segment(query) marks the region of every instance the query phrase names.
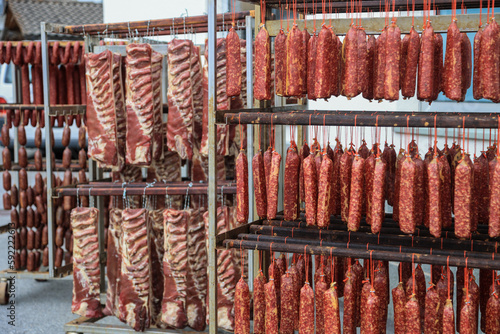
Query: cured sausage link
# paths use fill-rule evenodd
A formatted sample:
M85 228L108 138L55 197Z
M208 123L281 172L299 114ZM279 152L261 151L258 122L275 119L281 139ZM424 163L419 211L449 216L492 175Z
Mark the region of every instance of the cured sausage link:
M295 220L298 218L299 208L299 183L300 163L300 159L298 155L296 145L291 145L287 151L287 154L285 164L284 193L284 216L285 220Z
M266 183L266 179L264 167L264 162L261 150L259 150L255 155L252 160L252 164L254 187L254 192L256 205L257 215L261 218L265 218L267 215L267 200Z
M279 174L281 159L281 155L277 152L273 150L272 156L270 173L269 180L269 187L267 190L267 219L274 219L277 213L278 197L278 188Z
M271 99L271 48L269 35L263 24L255 39L255 54L254 77L255 77L254 84L254 98L258 100L267 100Z
M361 156L355 156L352 166L351 184L350 191L349 209L348 226L348 231L357 231L360 226L361 214L362 210L363 188L363 177L365 161Z
M304 183L306 210L306 219L307 225L316 225L316 220L317 198L317 175L315 159L313 154L311 154L303 161L304 179Z
M249 214L248 177L248 164L247 157L242 149L236 160L236 172L237 194L237 223L242 224L247 223Z

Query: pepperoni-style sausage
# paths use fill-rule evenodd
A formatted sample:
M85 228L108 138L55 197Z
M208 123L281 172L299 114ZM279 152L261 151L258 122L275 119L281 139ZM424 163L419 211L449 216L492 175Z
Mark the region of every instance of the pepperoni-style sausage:
M282 28L275 39L275 72L274 70L275 78L275 91L278 96L286 96L286 77L287 67L286 63L287 59L286 50L286 36Z
M269 180L269 186L267 189L267 219L273 219L276 217L278 201L278 188L279 174L281 159L281 155L277 152L273 150L272 155L271 166Z
M271 278L270 281L264 285L265 295L265 334L278 334L278 325L279 327L278 318L277 301L275 283Z
M393 205L393 218L395 221L399 221L399 201L400 195L401 179L402 165L405 160L405 155L404 150L405 149L401 148L396 160L394 188Z
M302 288L300 294L300 311L299 318L300 316L299 325L299 333L306 334L314 334L314 292L307 281Z
M480 48L480 54L481 58L480 65L481 86L482 88L483 98L489 99L495 102L500 102L500 56L498 50L500 39L498 35L500 28L497 22L493 18L482 32Z
M257 214L260 218L265 218L267 214L267 204L266 181L266 177L264 169L264 160L260 149L255 155L252 160L252 165L254 186L254 190L256 206Z
M366 90L368 85L368 80L367 45L366 34L364 29L358 28L356 29L357 47L357 72L358 90L358 94Z
M396 165L397 155L394 149L394 145L389 146L386 142L382 156L382 160L385 162L386 166L385 188L384 190L385 198L387 199L387 203L392 206L394 205L395 181L396 169Z
M287 60L286 89L287 96L300 96L306 88L306 74L304 54L304 37L302 33L295 24L288 34L286 43L287 49Z
M490 237L494 238L500 236L500 163L497 162L492 170L489 171L491 172L490 177L490 197L489 216L488 233ZM497 161L500 159L498 156Z
M359 86L358 73L359 67L358 60L358 45L357 30L355 27L351 27L348 31L343 41L344 45L343 44L345 63L344 70L343 91L344 95L349 99L356 96L360 94Z
M398 286L392 290L392 295L394 311L394 334L405 334L405 310L406 298L405 293L402 282L399 282Z
M295 313L294 296L294 284L292 276L288 273L287 273L283 275L282 274L281 279L280 296L281 302L280 333L287 334L293 334L294 330L294 317Z
M293 142L288 149L286 158L284 176L284 216L285 220L295 220L298 218L299 210L299 182L300 164L300 160L299 156L297 152L297 147L294 142Z
M400 48L401 38L401 32L398 26L393 23L387 28L387 37L385 49L386 57L384 88L384 99L391 101L399 99L399 89L400 85L399 80L399 67L401 47Z
M366 318L366 321L362 322L361 332L366 333L374 334L382 332L381 331L379 319L381 317L379 305L381 304L380 298L376 294L374 291L370 291L366 299L366 303L362 317ZM363 322L365 326L363 327Z
M248 285L242 277L241 277L237 284L236 284L234 301L235 327L234 329L235 333L248 334L250 333L250 294Z
M296 264L292 263L289 270L289 275L292 279L293 287L291 305L292 309L293 323L293 329L298 331L299 325L299 306L300 308L299 302L301 285L301 280L299 271Z
M248 181L248 163L247 158L243 150L241 150L236 160L236 167L235 165L236 172L237 194L236 198L237 202L237 210L236 214L238 223L243 224L247 223L248 219L249 212Z
M378 267L374 274L373 286L375 293L379 299L379 312L378 317L375 319L380 321L378 327L382 333L386 333L386 327L388 310L388 306L389 302L387 293L389 284L388 277L386 269L382 266L380 262Z
M404 71L404 79L401 83L401 88L403 97L409 98L415 96L416 82L417 66L419 62L420 47L421 43L419 35L413 27L412 27L408 36L408 45L405 66Z
M360 226L361 214L362 210L363 188L363 177L365 165L365 161L360 155L356 155L352 164L352 170L350 192L349 208L348 227L348 231L357 231Z
M333 80L331 71L333 64L333 59L332 55L334 52L334 43L331 31L324 25L323 25L318 35L317 44L317 48L315 70L314 77L315 75L315 97L327 99L331 96L332 79Z
M415 215L416 225L423 225L425 216L423 208L425 207L425 192L426 174L425 176L426 170L425 165L422 159L417 155L414 159L416 170L415 196L414 201L414 211Z
M342 155L340 159L340 180L341 192L340 196L341 200L341 217L342 221L347 222L349 215L350 196L351 180L352 174L353 156L351 152L345 151Z
M302 71L303 84L303 88L302 95L306 95L307 93L307 82L308 76L307 78L308 67L307 63L308 57L308 46L310 37L311 37L306 28L302 32L302 46L301 63L304 64Z
M403 233L410 234L414 233L416 226L415 206L414 205L415 202L417 169L415 162L408 156L407 156L401 167L400 195L399 202L399 222L400 228Z
M226 70L226 92L228 97L239 96L241 92L242 76L242 70L240 50L240 40L238 35L232 26L226 38L227 53Z
M265 287L266 281L265 277L261 270L255 278L253 284L254 288L253 297L253 307L254 333L259 334L264 334L266 331L266 320L265 316L266 310L266 296Z
M440 159L436 156L429 164L427 168L428 192L428 197L427 199L429 207L429 228L430 232L433 236L437 238L441 237L442 220L443 216L442 210L443 204L442 202L443 198L442 191L443 193L443 184L441 180L442 172L442 165L437 161Z
M325 228L329 225L330 221L330 215L332 211L330 206L331 204L331 198L333 194L332 180L333 174L333 163L328 155L324 154L321 164L320 173L318 179L318 190L317 217L317 225L321 228Z
M367 80L365 89L362 93L363 97L371 101L374 97L374 73L375 69L374 68L376 60L375 61L376 51L376 38L371 34L368 38L366 45L367 45L367 54L366 58Z
M455 169L455 187L454 202L455 224L455 235L460 238L469 238L471 233L471 213L472 181L472 171L470 166L464 158Z
M384 208L385 204L384 192L386 171L387 167L385 162L378 156L375 163L375 167L373 175L373 184L371 196L370 207L371 229L372 233L376 234L380 232L385 214Z
M461 97L460 101L464 101L466 93L471 84L472 70L472 50L470 41L466 33L461 33L462 40L461 45L461 58L462 62L461 66L462 72L462 88Z
M447 38L443 79L444 81L443 91L448 98L456 101L460 101L462 93L462 50L461 52L462 37L457 25L456 20L453 20L447 31Z
M317 205L318 195L316 163L315 162L314 155L310 154L303 162L304 178L305 199L306 207L306 219L307 225L316 225L317 211L316 213Z

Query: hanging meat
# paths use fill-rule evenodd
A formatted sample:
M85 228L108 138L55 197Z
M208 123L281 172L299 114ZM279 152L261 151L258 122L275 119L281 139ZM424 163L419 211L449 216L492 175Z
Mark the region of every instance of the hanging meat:
M121 260L122 254L121 247L122 227L121 229L122 215L122 210L112 208L109 213L110 220L109 221L108 234L107 241L108 241L106 250L107 252L107 267L106 272L108 280L108 284L106 300L106 307L103 314L110 315L114 315L119 317L119 312L118 308L119 302L119 293L118 286L121 269Z
M288 96L301 96L306 89L306 67L305 60L303 56L305 54L304 50L303 35L295 23L288 34L286 43L287 47L287 59L286 92Z
M462 45L463 39L457 24L456 19L454 19L447 30L447 38L443 78L444 82L443 89L444 93L450 100L461 101L463 87L467 84L463 81L462 72L463 68L462 51Z
M271 45L269 35L264 25L262 24L259 32L255 38L255 45L254 82L254 98L258 100L270 100L272 96L271 95Z
M227 53L227 81L226 85L227 89L227 95L230 97L239 96L241 92L242 78L242 69L240 55L240 40L238 35L235 31L233 26L226 37Z
M73 249L73 271L74 281L72 305L72 312L81 316L92 318L103 317L100 301L100 262L97 229L98 210L94 208L76 208L71 211L71 224L73 231L74 240Z
M343 94L349 99L355 97L361 93L359 84L358 69L359 69L357 28L351 27L348 31L343 41L344 57L345 60L342 87L343 87Z
M399 90L400 86L399 77L400 69L399 71L401 46L400 47L401 39L401 32L399 27L393 22L387 29L387 37L385 49L386 54L385 59L386 64L385 67L384 96L385 100L393 101L399 99Z
M314 97L328 99L331 95L332 80L335 78L332 75L332 70L334 67L332 54L334 54L334 40L331 31L324 25L323 25L318 35L316 48L315 71L314 75L315 81Z
M117 166L121 168L123 164L125 148L125 137L124 128L125 120L124 97L122 85L121 70L121 56L108 50L98 54L88 54L86 62L87 94L87 111L86 115L88 126L88 153L89 157L98 162L101 167L110 167Z
M417 93L418 99L422 101L432 101L434 90L434 74L435 62L439 60L435 60L435 36L433 27L428 23L422 33L421 44L420 43L421 56L419 57L418 70Z
M421 43L419 34L416 31L414 27L411 27L408 41L408 48L407 48L405 64L403 80L401 82L401 90L403 98L410 98L415 95L417 68L419 62L420 48Z
M480 48L480 54L481 58L479 72L481 80L482 98L489 99L496 103L500 102L500 56L498 50L500 46L500 37L498 33L500 28L493 16L489 23L482 32Z

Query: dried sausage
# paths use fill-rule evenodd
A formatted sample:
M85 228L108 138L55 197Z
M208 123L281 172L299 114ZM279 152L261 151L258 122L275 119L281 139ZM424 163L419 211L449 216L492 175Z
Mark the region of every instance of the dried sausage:
M363 209L364 212L362 213L366 215L366 220L367 224L371 225L371 205L373 189L374 189L373 184L374 175L376 159L375 154L371 154L373 155L368 156L365 161L364 180L363 184L364 188ZM383 187L382 190L383 192Z
M278 318L277 301L275 284L271 277L269 282L264 285L265 293L265 334L278 334Z
M316 225L317 211L316 213L317 205L318 193L316 169L314 156L312 153L303 161L304 179L305 198L306 208L306 219L307 225Z
M365 99L372 100L374 96L374 70L376 51L376 40L374 36L370 35L367 41L367 54L366 58L367 78L366 86L365 90L363 90L362 94ZM336 78L333 75L332 78Z
M309 146L307 144L305 141L299 153L300 163L299 185L300 200L301 202L305 202L305 195L304 180L303 165L303 161L309 156L310 152Z
M287 45L287 60L286 89L287 96L301 96L306 89L306 66L304 57L305 51L304 38L302 33L298 28L295 23L287 36L286 47Z
M284 176L284 216L285 220L295 220L298 218L299 210L299 182L300 164L300 160L299 156L297 152L297 147L294 142L293 142L288 149L286 158Z
M375 58L373 83L374 89L373 87L374 94L373 98L376 100L380 100L384 98L384 90L385 74L386 54L385 50L386 48L387 32L387 28L384 28L382 32L376 41L376 51Z
M374 274L373 283L373 288L378 298L379 302L379 306L378 317L374 319L379 321L379 326L380 332L385 333L386 329L388 310L388 306L389 302L387 292L389 283L386 269L381 264L379 261L379 267L375 270Z
M19 188L22 190L26 190L28 187L28 179L26 169L25 170L24 168L19 171Z
M367 47L366 34L364 29L358 28L356 29L357 47L357 68L358 94L365 91L368 85L368 72L367 65L368 67L367 58Z
M352 164L352 170L350 192L349 208L348 225L348 231L357 231L360 226L361 214L362 210L363 188L363 178L365 162L365 159L358 155L356 155Z
M300 318L299 329L299 333L304 334L314 334L314 292L307 281L302 288L300 294L300 312L299 316ZM268 333L266 330L266 334Z
M9 129L6 123L2 127L1 133L2 143L4 147L8 147L10 144L10 140Z
M490 197L489 216L488 233L490 237L494 238L500 236L500 163L497 162L492 170L490 169L491 174L490 175ZM497 156L497 160L500 159Z
M376 333L380 333L381 331L380 325L377 320L380 318L380 308L379 310L380 299L372 289L367 297L365 308L362 315L367 319L364 323L365 327L363 329L363 321L362 323L361 332L366 333L371 333L375 334Z
M79 128L78 143L80 148L84 148L86 145L86 128L83 126Z
M316 318L316 334L325 334L325 317L326 313L324 311L324 296L327 289L327 285L324 281L324 277L321 277L319 281L315 282L315 296Z
M226 66L226 91L228 97L239 96L241 92L242 78L242 71L240 49L240 40L238 35L235 31L233 26L229 32L226 38L227 55Z
M462 53L461 49L462 37L455 18L447 29L447 38L443 79L444 83L443 90L445 94L450 100L461 101L462 89Z
M380 157L376 159L374 172L373 175L373 186L371 196L370 207L371 229L372 233L376 234L381 231L382 223L385 216L384 208L385 204L384 191L385 185L386 169L386 164Z
M280 332L284 334L293 334L294 330L294 318L295 314L294 293L294 284L292 276L288 273L281 276L281 284L280 291L281 301Z
M401 168L400 194L404 194L404 196L399 196L399 224L402 232L408 234L413 234L416 227L415 206L412 204L415 203L415 198L416 178L417 170L415 162L408 156L407 156L403 163Z
M341 198L341 217L342 221L346 222L348 221L349 213L350 193L352 172L353 156L351 152L345 151L342 155L340 159L340 180L341 192L340 196Z
M490 296L490 287L493 277L493 271L484 269L480 269L479 272L479 302L481 317L481 330L485 333L486 323L486 308L488 300ZM458 290L458 283L457 288ZM457 277L458 280L458 274Z
M3 166L5 170L10 170L12 166L11 165L11 156L10 151L8 147L5 147L2 152L2 156Z
M6 191L3 195L3 206L4 210L10 210L11 208L11 195L7 192Z
M4 171L3 176L3 186L4 190L9 191L10 191L11 187L11 175L9 171Z
M455 224L455 235L460 238L469 238L471 233L471 213L472 181L472 172L471 167L464 158L455 169L455 191L454 202Z
M428 329L430 333L439 333L442 328L442 316L443 306L440 299L439 295L433 283L428 290L425 296L425 333Z
M401 88L403 97L411 98L415 95L416 82L417 66L419 62L420 47L421 43L419 35L413 27L412 27L408 36L408 41L407 58L405 64L405 68L404 79L401 83Z
M11 204L14 208L15 207L19 204L18 195L18 189L16 185L14 184L11 188Z
M267 189L267 219L274 219L277 213L278 197L278 188L279 174L281 159L281 155L277 152L273 150L272 155L270 172L269 179L269 186Z
M317 42L317 46L315 64L315 70L314 74L315 78L315 82L314 97L328 99L331 95L332 77L331 73L333 57L332 56L334 49L333 39L331 31L324 25L323 25L318 35Z
M266 175L264 169L264 162L261 150L259 150L255 155L252 160L253 177L254 185L254 190L256 206L257 214L261 219L267 217L267 205L266 182Z
M343 324L343 333L348 334L352 334L356 333L356 318L355 314L356 306L356 296L358 292L355 285L355 274L351 271L346 272L346 280L344 284L344 301Z
M324 320L325 334L340 334L342 333L341 329L340 314L338 297L335 285L335 283L332 283L329 289L325 292L323 301L324 315Z
M62 138L61 142L62 146L66 147L69 146L70 142L71 135L70 128L68 125L67 123L63 130Z
M269 179L271 171L272 151L273 153L272 147L270 147L264 152L263 156L264 166L266 181L266 190L270 189L269 188Z
M425 202L426 202L425 198L426 170L425 165L422 159L417 155L414 159L416 170L416 179L415 188L414 207L415 205L414 211L415 215L416 225L424 225L425 212L421 209L425 207Z
M342 44L339 38L333 31L333 29L329 28L332 34L333 42L333 50L332 59L331 74L332 78L331 83L332 83L331 88L331 95L335 96L339 96L341 92L341 84L340 80L341 74L342 49ZM308 71L309 73L309 66Z
M363 268L357 259L354 264L351 266L352 270L355 293L356 300L355 305L354 318L356 322L356 326L360 328L361 322L361 291L363 287Z
M330 215L332 211L331 207L331 200L333 193L333 186L332 182L333 172L333 163L328 155L324 154L322 161L319 175L318 180L318 186L317 215L317 223L318 227L323 228L327 227L330 222Z
M471 44L469 39L466 33L461 33L462 40L461 45L461 55L462 65L461 63L462 74L461 78L462 78L462 93L460 101L464 101L466 93L471 84L472 70L472 57L471 52L472 54Z
M392 295L394 311L394 334L405 334L405 310L406 298L405 293L402 282L399 282L398 286L392 290Z
M266 280L261 270L255 278L253 284L254 288L253 297L253 307L254 333L259 334L264 334L266 330L265 321L266 304L265 293L265 288Z
M19 166L26 169L28 161L27 158L27 154L26 150L24 146L21 146L18 151Z
M400 78L399 80L400 82L401 90L403 89L405 74L406 76L406 66L408 55L408 47L410 36L411 35L408 34L404 35L403 39L400 44L401 51L400 52L400 70L399 74ZM403 97L405 97L404 94Z
M482 313L482 318L486 317L485 318L485 333L500 333L500 302L499 297L497 293L493 293L489 298L486 306L485 313Z
M420 314L421 326L424 327L425 306L426 290L426 282L424 273L420 265L420 264L416 266L415 271L415 280L417 287L417 299L419 304L420 310Z
M255 39L255 55L254 76L255 80L254 85L254 98L258 100L271 100L271 51L269 34L263 24L260 29L260 30Z
M357 30L355 27L351 27L348 31L344 39L343 43L344 57L345 61L344 70L344 76L342 85L343 87L343 94L349 99L356 96L360 94L358 82L358 47Z
M286 63L287 59L286 50L286 36L282 28L278 34L275 39L275 72L274 70L275 78L275 91L278 96L286 96L286 74L287 68Z
M387 37L385 50L386 56L384 87L384 99L391 101L399 99L399 89L400 85L399 80L399 67L401 47L400 48L401 38L401 32L399 27L392 23L387 30Z
M248 163L247 158L245 154L242 149L239 154L236 161L236 168L237 194L237 221L239 224L243 224L247 223L248 219L249 212L248 203Z
M482 97L486 99L489 99L495 102L500 102L500 62L498 49L500 46L500 37L498 36L500 29L499 25L495 20L491 20L482 33L480 51L481 59L479 73L481 77Z
M442 172L441 167L443 166L438 162L439 158L436 156L428 165L427 169L428 191L428 197L427 199L429 207L429 228L431 235L437 238L441 237L442 219L443 218L442 209L443 203L441 202L443 198L442 194L443 190L443 185L441 180Z
M56 248L55 257L54 266L57 268L62 266L63 256L64 258L64 250L63 252L62 248Z
M235 324L234 333L249 334L250 332L250 294L248 285L243 278L241 278L236 285L235 291L234 304Z
M434 90L434 77L435 61L438 61L435 58L435 36L433 27L429 24L424 30L422 34L418 70L417 93L418 99L422 101L432 101Z
M407 302L405 306L405 321L406 333L417 334L421 334L420 313L418 302L414 294Z
M333 197L332 201L333 203L333 210L332 214L339 215L341 214L341 173L340 169L342 164L340 164L343 153L341 144L338 141L334 150L333 165L333 184L334 182L333 191Z
M310 38L311 37L309 33L306 28L302 31L302 46L301 63L304 64L303 71L302 70L303 84L303 89L302 96L306 95L307 93L307 79L308 67L307 63L308 59L308 46Z

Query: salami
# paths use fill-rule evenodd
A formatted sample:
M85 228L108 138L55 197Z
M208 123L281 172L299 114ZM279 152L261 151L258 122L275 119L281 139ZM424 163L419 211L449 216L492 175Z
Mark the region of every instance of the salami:
M419 305L417 299L415 295L412 295L406 303L405 308L405 318L406 334L421 334L421 330L420 315Z
M415 198L416 172L416 166L414 161L409 157L407 157L402 164L401 170L400 193L405 195L399 197L399 211L400 215L399 220L400 228L403 233L410 234L414 233L416 226L416 219L414 209Z
M278 188L279 174L281 159L281 155L277 152L273 150L272 157L271 166L269 180L269 187L267 190L267 219L273 219L276 217L278 201Z
M332 76L331 72L333 59L332 55L334 49L332 33L324 24L318 34L315 64L315 70L314 74L315 78L315 82L314 97L327 99L331 96Z
M433 93L431 99L428 101L431 102L437 99L439 94L443 89L443 82L442 78L443 74L443 38L441 34L435 32L434 37L435 42L434 45L434 72L433 83L432 87Z
M264 152L263 156L264 166L266 182L266 190L270 189L269 188L269 180L271 172L272 153L273 153L272 147L270 147Z
M297 147L293 141L287 151L285 166L284 185L284 216L285 220L295 220L298 218L299 210L299 182L300 164L300 160L299 156L297 152Z
M295 312L293 300L294 298L294 285L292 276L287 273L281 276L281 289L280 293L281 297L281 306L280 329L280 333L285 334L293 334L294 330L294 318Z
M402 165L405 160L404 149L401 148L398 157L397 155L396 163L394 188L393 205L393 218L395 221L399 221L399 200L400 196L401 178Z
M374 65L375 71L373 80L374 92L374 100L380 100L384 98L384 90L385 74L386 56L386 52L387 30L386 26L376 41L376 48L375 67Z
M333 50L332 59L331 74L332 78L331 83L331 95L336 96L340 95L341 82L340 84L342 53L342 44L339 38L333 31L333 29L329 28L332 34L333 44ZM309 72L309 67L308 70Z
M490 333L500 333L500 302L499 297L497 293L492 293L487 302L485 316L486 314L485 332L489 334Z
M374 188L374 176L376 160L374 153L366 158L365 162L364 179L364 189L363 208L363 212L366 216L366 220L367 224L371 225L371 211L372 195ZM382 189L382 195L383 193L383 187Z
M242 65L240 51L240 40L238 35L235 31L233 26L226 37L227 58L226 63L226 91L228 97L239 96L241 92L242 78Z
M286 96L286 73L287 69L286 62L286 36L282 28L278 34L275 39L275 91L278 96Z
M363 272L363 268L357 259L352 266L352 273L354 285L356 301L355 299L355 306L354 317L357 327L360 327L361 323L361 291L363 287L363 279L364 277Z
M427 198L429 209L429 228L431 235L437 238L441 237L442 219L442 207L443 205L441 201L443 198L442 193L443 189L443 185L441 179L442 171L440 167L442 166L438 163L438 159L437 155L429 164L427 168L428 194L428 198Z
M385 49L385 60L386 64L385 67L384 90L384 99L391 101L399 99L399 87L400 89L399 76L400 55L401 49L401 32L399 27L393 22L387 29L387 37Z
M356 303L356 295L357 291L355 286L354 279L352 271L347 271L346 276L346 280L344 284L344 295L343 330L343 334L356 334L356 319L355 315Z
M441 301L439 296L433 283L431 286L427 291L425 295L425 333L429 333L436 334L440 333L442 329L442 315L443 305L441 305Z
M367 77L367 83L365 89L362 93L363 97L371 101L374 97L374 74L375 70L374 68L376 60L375 61L376 53L376 40L374 36L370 35L367 41L367 55L366 59Z
M262 23L260 30L255 39L255 46L254 85L254 98L258 100L271 100L271 50L269 34Z
M401 83L401 89L403 97L408 98L412 98L415 94L416 82L417 66L419 62L420 46L420 37L416 30L412 27L408 36L408 44L406 56L406 60L404 70L404 79Z
M261 270L255 278L253 284L254 289L253 294L253 326L255 334L262 334L266 333L266 320L265 316L266 310L266 295L265 290L266 280Z
M301 284L300 273L299 275L298 269L295 263L292 263L289 270L289 274L292 279L293 286L292 297L292 303L291 301L292 306L293 328L294 330L298 330L299 326L299 307L300 307L299 303ZM294 257L295 259L295 254Z
M456 168L455 173L455 191L454 202L455 224L455 235L460 238L469 238L471 233L471 213L472 181L472 173L471 166L463 158Z
M480 49L481 51L482 30L479 28L475 35L473 48L474 56L473 80L473 95L474 99L478 100L483 97L482 78L480 73L481 61L481 56Z
M480 269L479 274L479 302L481 317L481 330L485 333L486 323L486 308L488 300L490 296L490 287L493 277L493 271L484 269ZM458 282L457 284L457 290L458 288Z
M446 156L441 156L438 160L442 174L442 193L441 197L442 209L442 227L447 228L451 227L452 223L452 192L451 185L452 187L451 171L450 166L447 160Z
M368 79L367 46L366 33L364 29L360 27L356 28L357 48L357 70L356 75L357 73L358 87L358 94L365 91L368 85Z
M244 224L248 222L249 211L248 184L248 163L247 158L243 150L241 150L236 160L236 167L237 197L237 212L236 214L237 218L237 222L240 224Z
M480 69L481 83L483 98L492 100L494 102L500 102L500 56L498 50L500 46L500 38L499 34L500 28L497 22L493 18L486 28L482 32L480 48L481 61L480 62Z
M265 334L278 334L278 318L277 301L275 284L273 279L271 278L268 283L264 284L265 296Z
M340 172L341 166L340 162L343 154L342 147L340 143L338 142L334 150L333 167L333 194L332 198L333 206L333 211L332 213L336 215L340 215L341 211L341 170Z
M287 64L286 87L287 95L292 96L301 96L305 89L306 85L304 78L306 75L305 65L303 57L304 51L303 35L295 23L294 25L288 34L286 43L287 49Z
M496 157L497 161L492 170L490 168L490 199L489 214L488 233L490 237L494 238L500 236L500 163L497 162L500 160L500 157Z
M466 93L471 84L472 72L472 50L470 41L466 33L461 33L462 40L461 45L461 58L462 62L461 66L462 72L462 88L461 97L460 101L464 101Z
M460 333L465 334L470 334L477 333L477 330L475 333L473 324L474 312L472 302L469 298L469 297L466 298L462 304L462 306L460 312L460 322L459 327Z
M433 90L434 83L435 43L435 36L433 27L430 24L425 27L422 34L418 70L417 93L418 99L422 101L428 101L432 100L434 89Z
M299 329L299 333L304 334L314 334L314 292L307 281L302 288L300 294L300 312L299 316L300 318ZM268 333L266 330L266 334Z
M343 42L344 57L345 61L344 69L343 92L345 96L349 99L359 95L361 91L359 89L358 70L359 66L358 59L358 46L357 29L351 26L346 35Z
M452 301L451 299L447 299L444 306L443 313L443 329L442 333L445 334L455 334L455 326L454 313Z
M382 223L385 216L384 210L385 202L384 193L386 177L386 164L380 157L376 159L373 180L373 189L371 195L371 202L370 206L371 214L370 213L371 221L371 229L372 233L376 234L381 231Z
M252 160L253 179L256 208L257 214L261 219L267 217L267 202L266 181L266 177L264 169L264 160L260 149L255 155Z
M342 333L341 329L340 314L338 297L335 285L336 284L332 283L329 289L325 292L323 301L324 315L324 322L325 334L340 334Z
M327 228L330 222L331 207L330 209L332 195L333 195L332 179L333 175L333 163L326 153L325 155L324 153L321 165L320 172L318 180L318 188L317 219L317 223L318 227L323 228Z
M308 146L306 142L305 142L302 147L299 153L300 163L299 185L299 189L300 197L301 202L305 202L305 195L304 180L303 161L309 156L310 152L309 146Z
M444 83L443 90L445 94L450 100L461 101L462 91L462 50L461 52L462 37L457 25L455 18L447 29L447 38L444 69L444 78L443 76Z
M234 333L249 334L250 332L250 296L249 287L243 278L241 278L236 285L235 292L234 312L235 314L235 326Z
M303 95L307 94L307 83L308 63L307 65L308 57L308 43L311 37L308 31L306 26L302 32L302 46L301 63L305 65L304 66L302 71L303 83Z
M378 327L381 333L386 333L386 327L388 310L388 306L389 302L387 293L388 285L388 277L384 267L380 266L375 270L373 282L373 287L377 296L379 301L378 305L378 309L379 309L377 318L375 318L379 323Z
M365 161L363 158L358 155L356 155L352 164L352 170L350 192L349 205L348 228L349 231L357 231L360 226L362 208L363 190L363 177Z
M311 154L303 161L304 179L305 198L306 208L306 219L307 225L316 225L316 220L317 198L317 179L315 162L313 153Z
M327 285L324 280L324 276L321 276L319 280L315 284L315 295L316 317L316 334L325 334L326 330L325 325L325 316L329 316L325 312L324 307L324 303L325 293L327 289Z

